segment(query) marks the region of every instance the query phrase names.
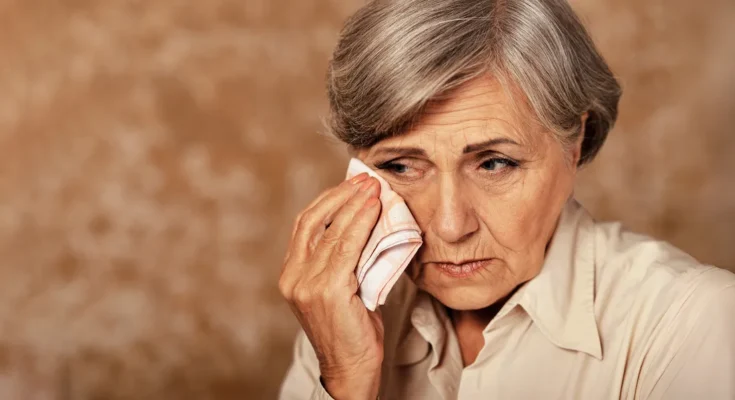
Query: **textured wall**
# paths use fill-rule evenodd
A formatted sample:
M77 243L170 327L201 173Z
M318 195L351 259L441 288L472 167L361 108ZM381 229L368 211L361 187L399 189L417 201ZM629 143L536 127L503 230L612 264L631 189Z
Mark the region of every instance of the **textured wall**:
M323 89L324 68L342 20L361 3L356 0L233 0L186 1L0 0L0 351L0 399L213 399L272 398L286 366L296 323L280 299L275 284L293 215L322 189L341 180L346 159L340 147L317 134L326 105ZM691 1L577 0L575 4L625 86L620 123L597 162L583 173L578 195L602 219L623 219L631 227L667 238L705 261L735 267L735 73L735 4L731 0Z

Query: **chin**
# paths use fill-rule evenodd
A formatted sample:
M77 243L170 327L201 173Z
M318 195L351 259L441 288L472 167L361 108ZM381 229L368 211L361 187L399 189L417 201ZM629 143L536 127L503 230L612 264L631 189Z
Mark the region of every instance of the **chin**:
M455 288L444 288L436 290L425 290L445 306L453 310L464 311L480 310L491 306L505 296L496 294L490 287L482 288L459 287Z

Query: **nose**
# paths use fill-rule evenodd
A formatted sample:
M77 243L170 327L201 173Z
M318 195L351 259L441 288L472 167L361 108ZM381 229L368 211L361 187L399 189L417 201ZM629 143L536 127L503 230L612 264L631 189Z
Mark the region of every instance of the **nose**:
M437 185L438 191L435 204L435 211L432 223L432 227L436 235L444 241L448 243L458 243L466 240L479 229L479 223L473 208L469 197L461 189L461 185L449 174L444 174Z

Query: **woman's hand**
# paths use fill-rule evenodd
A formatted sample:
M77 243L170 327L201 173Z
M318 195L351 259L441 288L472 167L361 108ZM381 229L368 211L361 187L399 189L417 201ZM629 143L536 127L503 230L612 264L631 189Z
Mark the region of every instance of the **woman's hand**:
M362 251L380 213L379 182L363 173L323 193L302 212L297 218L279 282L279 288L291 307L316 352L325 389L336 399L375 399L378 393L383 352L384 327L379 313L369 311L357 295L358 283L354 272Z

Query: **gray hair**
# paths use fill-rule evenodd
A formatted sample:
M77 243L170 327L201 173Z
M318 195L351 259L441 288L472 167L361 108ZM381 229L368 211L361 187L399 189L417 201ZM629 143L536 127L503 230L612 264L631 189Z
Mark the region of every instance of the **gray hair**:
M592 160L604 142L617 117L617 105L622 90L574 12L565 0L372 0L347 20L329 65L327 87L331 111L328 127L337 138L355 148L367 148L385 138L401 134L419 119L427 104L474 78L491 73L507 85L508 80L521 90L540 124L554 133L566 144L574 142L582 131L581 116L587 111L580 165Z

